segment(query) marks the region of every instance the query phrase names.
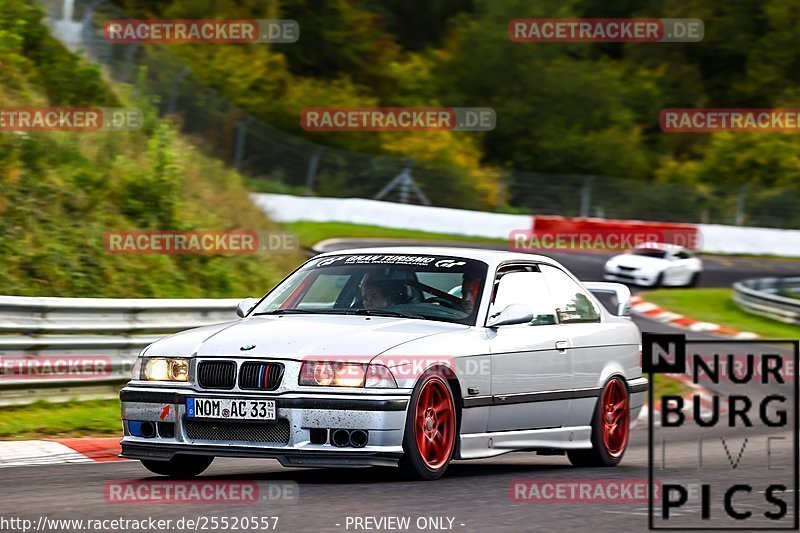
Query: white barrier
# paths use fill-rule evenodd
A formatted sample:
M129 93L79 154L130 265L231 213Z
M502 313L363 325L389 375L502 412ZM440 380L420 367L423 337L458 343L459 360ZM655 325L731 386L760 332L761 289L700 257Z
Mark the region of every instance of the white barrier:
M699 228L702 236L702 251L714 253L737 254L757 254L790 257L800 257L800 230L796 230L700 224Z
M282 222L304 221L323 222L339 222L449 234L504 239L508 238L510 231L530 229L533 217L526 215L515 215L437 207L430 207L364 199L300 197L287 195L255 193L250 196L255 204L277 221Z
M513 230L524 230L532 228L534 216L517 215L403 204L363 199L302 197L276 194L255 193L250 196L255 204L274 219L281 222L305 221L324 222L339 222L458 235L506 239ZM734 254L759 254L792 257L800 257L800 230L794 230L699 224L701 251L713 253Z

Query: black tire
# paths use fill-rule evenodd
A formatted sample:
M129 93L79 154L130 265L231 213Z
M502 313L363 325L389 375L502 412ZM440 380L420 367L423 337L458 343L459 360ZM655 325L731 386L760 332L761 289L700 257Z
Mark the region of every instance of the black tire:
M584 450L571 450L566 453L572 465L579 467L613 467L620 463L626 450L630 428L630 399L626 384L620 377L613 377L606 384L597 402L592 420L592 433L591 438L592 448ZM609 450L603 438L604 428L603 429L604 399L610 387L615 387L624 394L625 407L624 430L625 437L620 449Z
M662 286L664 277L663 272L659 273L653 284L650 286L653 288L659 288Z
M700 278L700 273L698 272L694 272L688 284L687 283L687 287L695 287L698 285Z
M214 456L181 455L177 455L167 461L141 460L142 465L148 470L156 474L181 479L186 479L194 477L202 473L210 466L214 459Z
M410 400L403 440L404 455L399 462L399 471L404 477L423 480L434 480L443 476L447 469L455 452L458 430L457 413L453 393L447 379L438 372L432 372L422 377L415 387ZM418 441L427 437L418 433L425 430L421 423L414 423L419 419L417 415L423 389L434 387L442 394L446 394L450 404L450 419L445 423L445 418L441 416L442 427L437 426L436 432L441 431L441 435L445 442L441 447L436 447L433 454L438 459L432 467L429 459L423 458ZM446 440L451 440L448 447Z

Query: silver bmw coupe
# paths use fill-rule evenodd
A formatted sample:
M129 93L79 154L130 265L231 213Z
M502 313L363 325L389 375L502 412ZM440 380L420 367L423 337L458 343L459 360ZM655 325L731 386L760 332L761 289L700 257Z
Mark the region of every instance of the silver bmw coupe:
M641 370L639 329L628 317L630 291L616 283L581 283L559 263L544 256L472 249L412 247L387 247L326 253L310 259L260 299L246 299L238 305L236 321L193 329L166 337L145 348L136 361L133 378L121 392L123 428L122 457L138 459L153 473L181 477L200 475L217 456L274 458L287 467L392 466L420 479L439 479L452 460L485 458L516 451L563 454L576 466L613 466L620 463L649 385ZM596 298L601 292L610 294L612 313Z

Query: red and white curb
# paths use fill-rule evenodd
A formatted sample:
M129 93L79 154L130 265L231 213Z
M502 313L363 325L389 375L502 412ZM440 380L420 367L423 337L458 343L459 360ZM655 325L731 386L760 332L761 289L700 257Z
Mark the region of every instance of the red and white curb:
M81 438L50 440L6 441L0 442L0 468L6 467L57 464L103 462L124 460L117 457L121 450L119 437L110 438Z
M739 339L754 339L759 337L754 333L741 331L721 326L713 323L700 321L677 313L671 312L662 308L655 304L646 301L638 295L634 295L631 299L631 306L633 311L659 322L694 332L712 333Z
M695 402L699 402L699 415L703 420L707 420L714 415L713 404L713 399L716 395L708 389L693 382L691 377L684 375L669 375L670 378L680 382L693 390L683 396L683 407L681 410L686 420L691 420L694 416L694 408ZM655 425L659 424L662 405L660 398L657 398L653 409L656 416ZM641 410L638 419L639 421L646 422L648 418L648 409L646 403ZM723 402L719 402L719 407L718 414L722 415L727 413L727 405Z

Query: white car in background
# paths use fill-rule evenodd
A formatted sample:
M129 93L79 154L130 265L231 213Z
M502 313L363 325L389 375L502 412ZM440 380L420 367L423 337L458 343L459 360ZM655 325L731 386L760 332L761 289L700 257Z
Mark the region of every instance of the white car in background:
M667 286L693 286L697 284L703 267L702 262L693 251L677 245L658 243L646 243L625 253L611 257L606 263L604 280L620 282L650 287Z

